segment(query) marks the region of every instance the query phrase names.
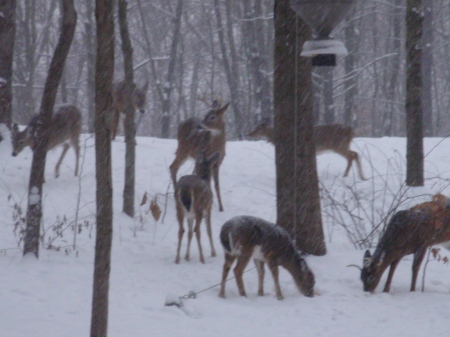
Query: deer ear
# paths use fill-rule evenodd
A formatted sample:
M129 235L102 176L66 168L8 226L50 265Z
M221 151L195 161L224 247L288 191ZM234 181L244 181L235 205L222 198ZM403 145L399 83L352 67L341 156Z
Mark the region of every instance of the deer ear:
M372 258L371 254L369 250L366 250L365 255L364 253L363 263L363 267L365 268L369 266L372 260Z
M218 114L223 114L227 109L230 103L229 101L227 104L226 104L217 111Z

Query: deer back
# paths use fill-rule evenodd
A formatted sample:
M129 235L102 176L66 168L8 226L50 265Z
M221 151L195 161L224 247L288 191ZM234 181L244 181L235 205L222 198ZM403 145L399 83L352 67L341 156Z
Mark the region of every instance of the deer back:
M321 152L329 150L334 150L337 152L348 150L354 135L353 132L353 128L339 124L326 124L324 125L318 125L314 127L314 136L315 140L316 152Z
M82 121L81 112L74 105L64 105L57 108L53 115L49 125L50 130L49 139L46 150L47 151L65 142L69 139L78 140L80 133L81 135ZM17 124L13 124L12 134L13 156L15 156L21 152L25 147L30 146L33 150L36 143L36 129L38 125L39 115L34 115L27 126L23 131L19 131Z

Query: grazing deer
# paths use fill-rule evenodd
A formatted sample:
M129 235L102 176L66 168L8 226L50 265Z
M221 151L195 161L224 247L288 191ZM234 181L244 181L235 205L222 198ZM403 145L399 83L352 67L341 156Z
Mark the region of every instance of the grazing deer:
M70 146L74 148L76 157L75 176L78 176L78 166L80 149L79 146L79 137L81 133L82 125L82 121L81 112L74 105L65 105L59 107L53 115L49 125L50 131L46 152L63 143L63 150L59 159L55 167L55 178L59 177L59 168ZM13 124L12 133L12 143L13 149L12 156L17 156L25 147L29 146L34 151L36 144L36 129L38 121L38 115L34 115L27 127L23 131L19 131L17 124Z
M213 175L214 183L219 205L219 210L223 212L222 200L221 200L219 180L219 169L225 155L226 135L224 113L227 109L230 103L220 106L219 102L215 100L210 111L205 116L202 120L195 118L190 118L183 122L179 125L177 137L178 141L178 146L175 154L175 158L170 167L172 181L176 189L176 178L178 170L188 158L196 159L201 151L205 152L207 158L217 151L219 154L219 159L216 165L213 166ZM209 142L205 143L204 131L209 131L211 135Z
M197 157L193 175L185 175L180 178L176 185L176 205L177 217L179 225L177 253L175 261L178 264L180 260L180 252L181 244L184 233L184 218L187 218L188 226L188 243L185 258L188 262L190 258L190 247L193 234L195 232L198 245L201 263L205 263L202 250L200 234L200 227L202 219L205 219L207 231L211 247L211 254L214 258L216 254L213 243L211 225L211 210L213 197L210 185L212 167L218 163L220 154L216 152L207 158L202 151ZM208 136L209 132L204 134Z
M120 119L121 113L124 113L127 105L126 99L127 95L125 84L125 81L121 81L113 84L112 92L113 98L112 112L113 114L111 124L111 137L113 141L115 139ZM148 81L142 88L138 88L134 86L133 94L132 95L133 99L133 103L135 110L139 110L142 114L145 113L146 97L148 86Z
M411 209L398 211L393 215L372 256L369 250L365 251L363 262L363 267L351 265L357 267L361 270L361 279L363 283L364 291L370 292L374 292L385 270L390 266L387 280L383 292L389 292L392 279L396 268L401 259L405 256L410 254L414 254L412 269L412 279L410 291L415 291L418 272L426 252L427 248L433 245L446 242L450 240L450 215L448 211L448 203L445 196L439 194L434 196L431 202L427 202L417 205Z
M360 178L360 179L365 180L362 169L358 153L354 151L350 150L350 144L354 136L353 129L349 127L339 124L327 124L325 125L318 125L314 127L314 132L316 155L319 155L325 152L330 151L334 152L346 158L347 162L347 166L344 175L345 178L348 174L353 162L356 161ZM275 144L273 127L268 118L265 118L247 135L251 137L265 137L270 143Z
M220 235L221 243L225 251L225 262L223 268L221 286L219 297L225 298L225 285L229 271L235 260L237 259L237 263L234 269L238 288L241 296L246 296L242 275L250 259L253 258L258 272L259 280L258 295L263 297L264 293L263 287L264 277L264 263L267 263L272 274L275 283L276 295L279 300L283 299L279 283L278 274L278 266L283 266L292 276L299 291L304 295L309 297L313 297L315 280L312 272L308 267L300 252L297 251L288 233L281 227L268 222L259 218L248 216L238 216L227 221L222 227Z

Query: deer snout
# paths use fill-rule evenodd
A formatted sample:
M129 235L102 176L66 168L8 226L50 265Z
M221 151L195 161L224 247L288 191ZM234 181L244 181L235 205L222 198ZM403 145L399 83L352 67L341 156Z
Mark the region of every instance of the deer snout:
M14 157L18 155L17 154L14 150L14 152L12 152L12 156Z
M139 109L139 110L141 114L145 114L146 110L144 109Z

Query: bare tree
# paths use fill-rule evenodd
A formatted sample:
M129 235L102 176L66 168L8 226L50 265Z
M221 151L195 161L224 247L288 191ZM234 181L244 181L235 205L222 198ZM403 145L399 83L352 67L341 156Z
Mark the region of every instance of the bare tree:
M423 186L424 182L423 147L423 123L422 100L422 39L423 29L422 0L407 0L407 10L406 14L407 36L406 42L407 56L406 70L407 72L406 108L407 126L407 161L406 184L409 186Z
M11 126L12 112L12 80L13 60L15 37L15 14L16 0L0 0L0 21L0 46L2 46L0 49L0 124L5 124L9 127ZM3 138L0 132L0 142Z
M111 152L110 129L107 121L112 109L112 98L111 91L114 74L114 20L113 11L114 0L96 0L95 14L96 18L97 37L95 85L95 127L96 177L97 189L96 196L97 214L95 258L91 326L90 337L107 337L108 315L108 302L112 239L112 222L113 218L112 197Z
M307 253L318 255L326 255L326 250L321 218L317 171L316 166L313 127L314 123L313 116L311 84L311 60L299 57L300 52L299 48L311 35L311 30L295 13L291 8L288 0L277 0L275 6L275 45L274 106L275 111L274 128L274 134L276 147L277 215L277 223L287 229L293 236L298 248Z
M127 14L127 0L119 0L119 20L120 32L122 43L122 51L124 59L125 85L126 100L127 104L125 111L125 140L126 144L125 163L125 180L123 194L123 212L132 218L134 215L135 185L135 156L136 158L135 146L136 142L135 137L136 132L134 119L135 109L133 102L134 81L133 70L133 49L131 43L128 29Z
M76 26L77 16L74 5L73 0L61 0L62 12L62 19L60 36L50 64L42 98L41 105L36 128L37 140L33 150L33 157L28 192L27 222L24 243L24 255L30 253L38 257L39 253L40 226L42 215L42 191L44 179L44 174L46 158L47 144L49 140L50 130L48 126L51 121L58 88L63 72L65 62L74 36Z

